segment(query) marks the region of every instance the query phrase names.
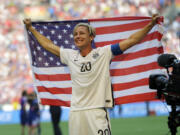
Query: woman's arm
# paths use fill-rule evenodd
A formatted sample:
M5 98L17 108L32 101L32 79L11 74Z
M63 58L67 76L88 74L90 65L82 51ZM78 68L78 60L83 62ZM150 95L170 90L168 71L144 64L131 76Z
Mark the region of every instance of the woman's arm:
M24 19L23 21L27 29L28 30L33 34L41 46L48 51L54 54L55 54L55 55L60 57L60 47L54 44L53 43L53 42L41 34L35 29L32 27L31 19Z

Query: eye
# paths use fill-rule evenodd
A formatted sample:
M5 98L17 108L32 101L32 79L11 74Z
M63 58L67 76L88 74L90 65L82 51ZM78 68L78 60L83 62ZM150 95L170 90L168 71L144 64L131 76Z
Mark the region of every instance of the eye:
M78 33L74 33L73 36L76 36L77 34Z
M86 34L83 32L78 33L81 35Z

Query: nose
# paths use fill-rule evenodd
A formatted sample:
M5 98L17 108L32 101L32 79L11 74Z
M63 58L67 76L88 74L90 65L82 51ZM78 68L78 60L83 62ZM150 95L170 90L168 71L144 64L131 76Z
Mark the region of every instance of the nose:
M80 34L78 33L77 32L75 36L76 38L80 37Z

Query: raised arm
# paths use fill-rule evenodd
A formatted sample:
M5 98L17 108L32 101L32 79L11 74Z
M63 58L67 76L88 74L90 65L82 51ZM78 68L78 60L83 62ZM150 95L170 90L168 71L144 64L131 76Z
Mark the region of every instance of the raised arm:
M60 57L60 47L54 44L53 43L53 42L41 34L35 29L32 27L31 19L24 19L23 21L27 29L28 30L33 34L41 46L48 51Z
M154 14L152 17L152 18L151 22L144 27L144 28L139 31L138 31L130 36L128 39L124 40L119 43L120 47L121 50L124 51L134 45L140 42L147 34L153 27L157 22L157 21L159 17L157 14Z

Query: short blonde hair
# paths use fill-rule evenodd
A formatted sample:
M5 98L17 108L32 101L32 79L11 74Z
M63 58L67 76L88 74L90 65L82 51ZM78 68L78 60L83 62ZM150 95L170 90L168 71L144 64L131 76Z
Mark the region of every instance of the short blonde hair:
M74 27L73 34L74 36L75 30L78 28L76 27L82 26L86 27L88 29L89 33L89 35L95 37L96 36L96 32L94 28L90 25L87 23L79 23Z

